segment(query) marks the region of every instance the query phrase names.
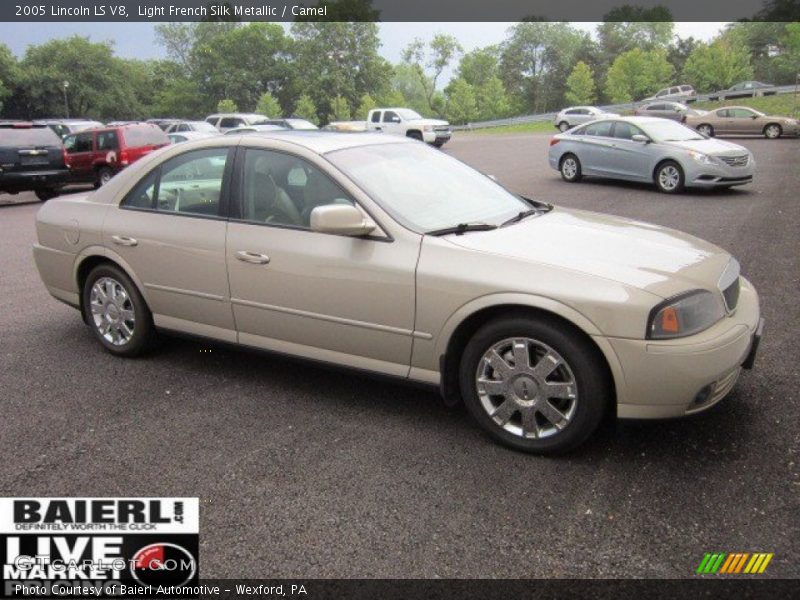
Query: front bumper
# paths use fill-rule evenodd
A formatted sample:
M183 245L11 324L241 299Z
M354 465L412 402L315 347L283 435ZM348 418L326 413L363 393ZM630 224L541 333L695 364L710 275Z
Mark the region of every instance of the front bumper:
M722 163L713 165L701 164L693 164L686 167L686 185L689 187L701 187L708 188L724 186L731 186L747 184L752 182L755 171L755 160L751 157L747 165L743 166L730 166Z
M427 143L442 145L451 139L452 134L450 130L436 130L432 131L423 131L423 140Z
M763 327L756 291L748 281L742 277L739 302L735 312L705 331L691 337L675 340L636 340L617 338L607 338L622 367L624 389L617 394L622 400L617 406L618 418L645 419L678 417L699 412L709 408L724 398L734 386L742 367L752 367Z

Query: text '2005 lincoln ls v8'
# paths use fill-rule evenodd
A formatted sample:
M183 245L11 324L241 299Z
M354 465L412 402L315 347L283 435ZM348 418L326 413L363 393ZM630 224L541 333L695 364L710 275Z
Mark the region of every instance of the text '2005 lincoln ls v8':
M499 442L520 450L543 453L564 451L584 442L608 413L624 418L677 417L704 410L721 400L733 387L742 367L752 366L762 326L757 293L728 253L697 238L658 226L550 205L520 197L459 161L413 140L374 134L351 135L321 132L273 132L205 139L171 146L143 158L91 195L62 197L45 204L38 213L35 261L50 294L79 309L98 341L114 355L133 356L146 350L158 332L180 332L437 385L448 401L463 399L477 423Z

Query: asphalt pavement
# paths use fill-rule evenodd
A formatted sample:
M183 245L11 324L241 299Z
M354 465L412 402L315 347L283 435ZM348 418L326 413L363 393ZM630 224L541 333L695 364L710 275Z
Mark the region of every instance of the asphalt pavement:
M705 552L774 552L765 576L800 578L800 377L799 140L739 139L754 152L758 165L754 184L722 192L692 192L671 198L643 185L603 182L564 183L546 163L548 135L456 135L445 151L494 176L514 191L552 203L620 215L682 229L731 250L760 293L766 330L754 371L744 373L731 396L708 413L679 421L622 423L605 428L580 450L562 458L542 458L513 452L490 442L462 409L446 410L435 392L308 365L282 358L170 338L147 358L127 360L111 357L93 338L76 311L53 300L41 284L31 256L37 202L0 208L0 496L198 496L201 504L201 576L206 577L692 577Z

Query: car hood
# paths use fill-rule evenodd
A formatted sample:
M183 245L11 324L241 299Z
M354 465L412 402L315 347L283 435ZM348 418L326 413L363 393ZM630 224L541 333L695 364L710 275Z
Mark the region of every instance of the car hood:
M731 258L728 253L714 245L692 236L672 229L628 219L573 209L556 208L543 216L528 218L518 223L494 230L447 236L450 242L469 250L494 254L512 260L522 260L561 268L611 280L647 291L664 298L695 288L715 289L721 275Z
M742 146L734 143L718 139L713 138L709 139L675 142L662 142L667 146L689 150L711 155L718 156L735 155L748 154L749 150Z
M417 123L424 125L443 126L449 126L449 122L444 120L431 119L425 118L420 119L416 119L412 122Z

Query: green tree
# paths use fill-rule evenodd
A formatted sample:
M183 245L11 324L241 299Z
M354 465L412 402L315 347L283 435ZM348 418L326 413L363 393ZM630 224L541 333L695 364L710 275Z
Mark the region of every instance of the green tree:
M328 116L328 122L339 121L347 121L351 119L350 107L346 99L342 96L335 96L331 102L331 110Z
M300 96L295 105L294 116L308 120L317 125L319 125L320 120L317 113L317 109L313 101L310 96L304 94Z
M405 48L402 60L412 67L415 74L424 91L427 104L430 110L439 113L442 106L436 102L437 82L442 73L463 49L455 37L440 33L435 35L427 45L421 39L417 38Z
M491 120L505 117L509 115L511 107L505 90L501 81L498 76L492 76L482 84L475 87L475 94L478 120Z
M388 107L395 106L404 106L412 109L422 114L430 114L431 110L428 101L426 87L420 79L414 66L406 63L401 63L394 66L390 86L390 90L378 95L380 106ZM442 91L437 91L439 95Z
M359 120L366 120L368 115L369 111L377 107L375 100L368 94L364 94L362 97L354 115L354 119Z
M217 105L217 112L222 113L234 113L239 111L238 106L234 100L226 98L219 101Z
M494 77L499 77L499 60L500 52L498 46L491 46L483 48L479 48L463 55L460 61L456 76L463 79L472 86L479 87L484 85Z
M673 45L670 46L668 50L667 59L673 67L676 73L683 73L684 66L688 58L700 42L693 37L683 38L678 37Z
M649 8L627 5L612 8L603 18L603 22L597 26L597 35L600 46L607 59L613 60L618 55L635 48L643 50L667 49L672 42L674 34L674 26L671 13L668 8L661 6Z
M699 90L716 90L726 88L739 81L752 78L753 73L749 53L746 47L738 45L733 45L723 38L710 44L699 44L686 60L683 72L683 78Z
M669 84L673 76L674 72L672 65L666 60L666 50L654 50L646 51L636 48L620 55L613 63L608 72L606 82L606 93L612 102L631 102L653 93L660 88Z
M567 80L567 90L565 97L567 103L575 105L589 105L594 103L596 99L594 75L590 67L581 60L575 66Z
M19 75L18 71L16 58L10 50L5 44L0 44L0 114L2 114L4 102L12 93L18 82Z
M445 111L445 116L451 123L458 124L464 124L476 119L478 115L478 109L474 87L461 78L458 78L450 82L445 91L447 101Z
M279 103L271 93L265 92L259 100L255 112L269 117L280 117L283 111Z

